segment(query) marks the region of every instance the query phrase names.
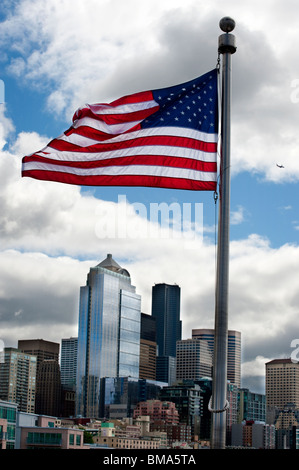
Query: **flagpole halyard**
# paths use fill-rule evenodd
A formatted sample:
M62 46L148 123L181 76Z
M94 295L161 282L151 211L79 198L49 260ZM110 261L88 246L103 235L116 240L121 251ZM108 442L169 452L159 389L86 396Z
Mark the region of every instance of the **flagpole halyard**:
M219 203L218 238L216 284L215 309L215 332L213 366L213 389L209 409L212 413L212 424L211 445L212 449L224 449L226 442L226 412L229 406L227 399L227 353L228 331L228 298L229 276L229 228L230 206L230 156L231 134L230 130L231 116L231 55L236 52L235 36L229 33L234 30L235 22L230 17L225 17L220 22L220 27L225 34L220 35L218 51L222 56L222 93L221 116L221 151L220 174Z

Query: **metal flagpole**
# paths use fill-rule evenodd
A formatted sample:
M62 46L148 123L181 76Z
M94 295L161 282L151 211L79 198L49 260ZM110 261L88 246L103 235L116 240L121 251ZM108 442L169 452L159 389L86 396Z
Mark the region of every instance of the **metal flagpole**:
M222 94L221 117L221 152L220 175L219 204L218 239L215 308L215 330L213 364L213 386L210 410L212 414L212 424L211 447L215 449L224 449L226 442L226 411L229 406L227 399L227 353L228 331L228 290L229 268L229 227L230 205L230 139L231 101L231 55L236 52L235 36L229 33L235 29L235 21L228 17L224 17L219 23L221 30L226 33L219 36L218 51L223 56L222 65Z

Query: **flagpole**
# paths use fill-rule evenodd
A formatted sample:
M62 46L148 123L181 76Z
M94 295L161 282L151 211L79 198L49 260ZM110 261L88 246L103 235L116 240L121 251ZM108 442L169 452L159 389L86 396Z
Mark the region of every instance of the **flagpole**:
M220 20L219 26L225 34L219 35L218 52L223 55L222 64L222 94L221 117L221 152L220 175L219 204L218 239L215 308L215 330L213 364L213 386L210 410L212 414L212 424L211 445L212 449L224 449L226 442L226 411L229 406L227 399L227 353L228 331L228 295L229 273L229 228L230 206L230 152L231 134L230 130L231 112L231 55L236 53L235 36L229 33L235 29L235 22L230 18L226 17Z

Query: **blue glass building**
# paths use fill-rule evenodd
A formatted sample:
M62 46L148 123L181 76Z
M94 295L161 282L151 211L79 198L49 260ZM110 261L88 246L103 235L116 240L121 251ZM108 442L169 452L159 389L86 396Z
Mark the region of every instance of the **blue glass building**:
M181 339L181 335L182 327L180 317L180 287L177 285L171 285L162 283L164 284L155 284L152 288L152 315L156 320L157 335L158 355L161 356L169 356L176 357L176 342Z
M80 288L79 324L78 329L78 353L76 403L76 416L99 417L100 389L100 378L105 377L139 377L140 333L141 311L141 297L135 293L135 288L131 283L130 274L113 260L112 255L108 254L106 259L96 266L91 268L87 278L86 286Z
M156 380L168 383L170 385L175 381L176 367L176 342L181 339L182 329L182 323L180 319L180 287L177 285L162 284L155 284L152 288L152 316L156 321L157 341L158 351L156 375Z

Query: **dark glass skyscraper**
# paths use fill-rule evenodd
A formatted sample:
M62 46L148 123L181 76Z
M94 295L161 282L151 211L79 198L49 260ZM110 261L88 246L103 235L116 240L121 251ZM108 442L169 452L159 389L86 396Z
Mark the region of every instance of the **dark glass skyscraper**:
M180 288L178 285L156 284L152 288L152 315L156 320L157 341L158 347L158 356L169 356L176 357L176 342L181 339L181 335L180 306Z
M89 417L99 417L100 381L102 377L139 377L140 333L141 309L141 297L135 293L135 287L131 285L131 280L129 272L122 268L113 260L112 255L108 254L106 259L96 266L90 269L87 279L86 286L80 288L79 326L78 337L78 360L77 373L76 414Z
M158 351L156 377L157 380L171 384L174 382L176 365L175 361L176 353L176 342L181 339L181 335L182 327L180 317L180 287L177 285L172 285L164 284L155 284L152 288L152 315L156 320L157 341Z

